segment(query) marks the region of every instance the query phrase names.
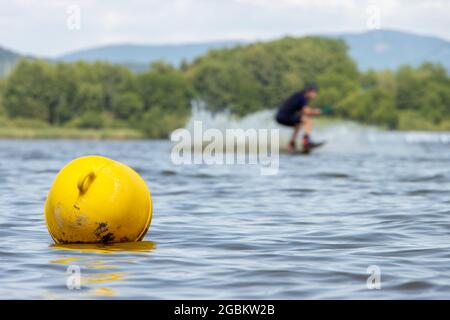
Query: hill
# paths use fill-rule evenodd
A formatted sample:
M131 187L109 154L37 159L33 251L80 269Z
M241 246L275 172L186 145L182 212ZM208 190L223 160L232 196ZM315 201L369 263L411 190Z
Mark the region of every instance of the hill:
M10 50L0 47L0 76L5 74L9 71L10 71L17 61L18 60L22 57L18 54Z
M77 51L67 54L62 55L57 59L67 62L71 62L79 60L92 61L106 61L119 64L125 64L134 70L138 70L142 68L147 68L148 64L157 60L163 60L176 66L180 65L183 60L189 62L211 49L218 49L232 47L240 43L236 41L226 41L222 42L214 42L190 44L158 45L146 45L124 44L103 46Z
M357 34L353 33L333 35L320 35L324 37L344 39L349 47L349 54L357 63L360 70L364 71L370 69L380 70L385 69L396 69L401 65L408 64L412 66L418 66L426 61L443 64L450 71L450 42L438 38L388 30L376 30ZM68 62L79 60L94 61L100 60L127 65L131 70L140 71L147 68L148 64L156 60L163 60L176 66L180 65L183 60L190 62L212 49L230 48L246 42L224 41L222 42L209 42L193 44L155 45L144 45L122 44L98 47L77 51L62 55L58 59Z
M360 70L365 71L369 69L381 70L382 69L397 69L399 66L407 64L415 67L425 62L442 63L447 70L450 70L450 42L435 37L425 36L402 32L385 30L377 30L358 34L343 34L331 37L343 39L349 46L349 54L357 63Z

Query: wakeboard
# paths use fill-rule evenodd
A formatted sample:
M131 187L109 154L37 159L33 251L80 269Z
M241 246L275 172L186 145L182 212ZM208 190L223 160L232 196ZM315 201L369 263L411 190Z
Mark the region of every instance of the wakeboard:
M326 143L326 141L318 143L313 146L309 147L302 147L302 149L298 150L295 151L290 154L297 155L306 155L310 154L313 150L317 149L325 145Z

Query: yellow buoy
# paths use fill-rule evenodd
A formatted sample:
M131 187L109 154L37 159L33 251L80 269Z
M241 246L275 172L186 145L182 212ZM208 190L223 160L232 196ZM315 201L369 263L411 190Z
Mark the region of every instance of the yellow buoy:
M110 243L139 241L143 239L150 225L152 216L152 203L150 193L144 181L139 174L126 165L104 157L96 156L86 156L74 160L65 166L58 174L50 190L45 206L45 216L48 229L55 243Z

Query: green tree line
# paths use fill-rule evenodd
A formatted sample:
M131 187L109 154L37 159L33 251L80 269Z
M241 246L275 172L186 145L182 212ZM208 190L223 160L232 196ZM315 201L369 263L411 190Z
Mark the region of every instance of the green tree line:
M405 66L395 71L377 71L359 72L356 65L348 55L346 44L341 41L312 37L300 38L287 38L267 43L259 43L237 48L212 51L185 67L185 72L197 95L214 111L228 109L238 115L242 115L266 108L275 108L291 93L301 88L304 83L314 81L320 85L319 98L313 103L318 107L333 107L333 116L369 124L383 126L390 129L441 130L450 130L450 77L442 65L426 63L416 68Z
M319 107L333 106L333 116L386 127L392 129L450 130L450 78L443 66L426 63L417 68L404 66L395 71L371 71L364 73L359 72L355 63L349 56L345 42L315 37L287 38L228 49L212 50L191 63L183 63L179 69L161 62L152 64L147 71L135 74L123 66L100 62L54 63L36 60L22 60L7 78L0 80L0 117L13 120L25 119L54 126L83 129L122 128L136 129L153 138L165 137L176 128L184 126L190 114L192 100L203 101L212 112L228 110L240 117L263 109L274 109L290 94L299 89L307 82L316 81L321 88L319 98L314 104Z
M30 119L55 126L84 129L119 128L132 128L140 130L147 136L156 138L165 137L169 131L184 125L190 113L190 104L193 94L192 89L181 71L167 64L155 63L145 73L135 74L125 67L106 63L90 63L81 62L70 64L63 63L53 64L43 61L32 61L22 60L9 76L0 86L2 110L3 114L12 119Z

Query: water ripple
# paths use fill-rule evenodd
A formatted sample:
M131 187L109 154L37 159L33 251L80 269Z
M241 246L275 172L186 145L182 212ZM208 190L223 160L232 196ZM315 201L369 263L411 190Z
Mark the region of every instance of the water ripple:
M297 157L281 154L279 175L261 176L258 170L243 166L175 166L170 163L170 144L165 141L0 141L0 237L2 244L0 251L0 298L75 299L146 298L150 299L215 298L282 299L389 298L450 299L450 279L448 275L450 215L450 177L448 169L450 154L448 146L440 144L429 148L405 139L384 140L375 134L369 148L330 144L310 157ZM154 202L154 217L146 241L137 246L53 246L43 218L43 206L49 188L59 169L74 158L85 154L100 154L127 163L141 173L151 190ZM81 267L82 290L67 290L67 268L72 265ZM369 275L367 267L376 265L381 269L382 290L368 290L366 284Z

